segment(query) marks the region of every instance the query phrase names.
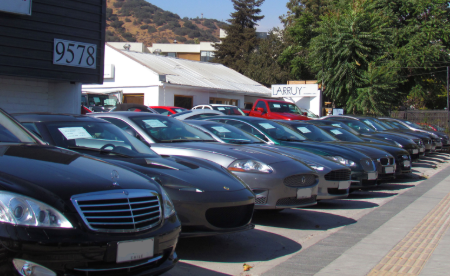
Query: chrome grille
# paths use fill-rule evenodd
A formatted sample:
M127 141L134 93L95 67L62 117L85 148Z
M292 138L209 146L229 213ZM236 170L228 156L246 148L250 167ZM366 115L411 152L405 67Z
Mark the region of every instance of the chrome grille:
M351 176L351 170L347 169L341 169L339 170L335 170L328 173L324 176L326 180L333 181L343 181L350 180Z
M267 202L267 197L256 197L255 200L255 204L260 204L258 205L266 204Z
M294 175L287 177L284 179L284 183L286 186L295 187L301 187L310 186L316 183L317 177L316 175L310 174L300 174L298 175Z
M83 194L72 196L71 200L84 222L91 230L101 232L137 232L154 227L160 223L162 216L160 200L157 192L149 190L113 190Z
M378 160L382 166L390 165L389 164L389 158L385 157L387 158L382 158L378 159Z

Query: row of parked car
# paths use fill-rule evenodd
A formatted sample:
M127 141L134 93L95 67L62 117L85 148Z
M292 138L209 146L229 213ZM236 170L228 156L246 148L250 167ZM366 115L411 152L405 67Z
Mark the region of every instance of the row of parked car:
M0 205L1 249L0 272L4 275L157 275L171 269L178 261L175 249L179 237L207 236L250 230L255 227L251 222L254 210L271 212L314 205L321 200L346 198L352 190L380 185L382 179L392 179L399 175L411 173L411 163L426 155L450 146L449 137L444 133L422 129L414 124L395 119L348 116L334 116L305 121L289 120L270 120L259 117L239 115L225 115L220 108L214 115L201 110L187 110L171 114L157 114L157 106L150 109L93 113L86 115L27 113L10 115L0 109Z

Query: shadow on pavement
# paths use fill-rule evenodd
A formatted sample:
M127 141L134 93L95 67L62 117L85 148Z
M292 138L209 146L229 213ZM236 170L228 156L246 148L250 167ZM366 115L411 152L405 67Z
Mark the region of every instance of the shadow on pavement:
M425 161L430 161L435 162L444 163L449 160L448 158L439 156L434 156L430 157L428 156L422 159ZM418 161L420 162L423 160Z
M378 204L365 201L360 201L348 200L345 199L341 200L323 200L319 202L317 206L309 207L308 209L340 209L365 209L377 207L379 206Z
M213 236L208 237L180 239L176 249L178 256L183 260L191 260L213 262L231 263L236 262L241 263L255 261L262 261L269 260L284 256L299 251L302 247L299 243L286 237L257 229L228 235Z
M283 228L303 230L319 230L323 231L334 228L356 223L356 220L342 216L313 210L314 209L287 209L278 213L259 211L254 213L253 220L252 222L258 225Z
M436 168L436 164L433 162L421 162L423 161L415 163L414 162L413 167L430 168Z
M164 276L177 276L181 275L186 276L227 276L230 274L226 274L214 271L187 263L179 262L174 268L167 272L161 275Z

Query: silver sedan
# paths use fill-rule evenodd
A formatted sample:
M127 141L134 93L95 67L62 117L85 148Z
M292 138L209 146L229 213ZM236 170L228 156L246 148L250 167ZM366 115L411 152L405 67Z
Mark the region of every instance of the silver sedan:
M252 189L256 196L256 202L255 209L279 209L310 206L316 204L319 177L315 170L304 164L293 159L271 151L243 145L225 144L218 143L208 135L191 126L173 118L161 115L136 112L112 112L108 113L97 113L89 116L105 119L145 142L149 143L154 151L161 155L175 155L196 157L206 159L219 164L244 181ZM214 181L214 179L205 179L205 181Z
M316 170L319 175L319 186L317 200L329 199L347 198L351 182L351 170L344 166L320 156L297 148L275 145L269 145L258 138L233 126L213 121L193 120L189 120L185 122L207 133L217 141L223 143L243 144L273 151L305 163Z

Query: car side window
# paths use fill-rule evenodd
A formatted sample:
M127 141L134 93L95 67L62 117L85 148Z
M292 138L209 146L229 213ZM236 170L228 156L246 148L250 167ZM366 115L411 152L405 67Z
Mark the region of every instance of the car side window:
M264 109L264 113L265 111L266 113L267 109L265 102L261 101L259 101L256 106L255 109L256 111L258 107L259 109L260 107Z
M189 119L196 119L208 117L215 116L219 115L218 114L212 113L202 113L204 114L200 114L194 115L188 118Z

